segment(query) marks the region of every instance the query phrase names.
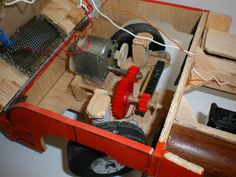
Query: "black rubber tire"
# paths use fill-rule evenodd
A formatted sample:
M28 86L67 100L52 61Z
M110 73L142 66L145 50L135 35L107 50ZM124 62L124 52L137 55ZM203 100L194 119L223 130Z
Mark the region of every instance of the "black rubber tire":
M144 23L134 23L136 24L131 24L124 27L126 29L135 34L137 34L141 32L146 32L152 34L154 40L159 42L163 44L165 44L164 40L158 30L151 26L151 25ZM128 57L131 57L132 55L132 42L134 38L133 36L122 30L118 30L111 38L111 40L113 40L117 41L118 45L118 49L120 49L120 48L123 43L127 43L129 46L129 50ZM149 50L155 51L164 50L165 50L165 47L158 45L152 42L149 46Z
M71 172L81 177L115 177L115 176L124 174L132 170L131 168L125 167L119 171L115 173L111 174L98 174L93 171L90 167L91 163L97 158L107 156L105 153L98 151L75 142L70 141L68 144L67 150L68 156L68 162L69 168ZM144 144L146 144L146 138L142 129L135 125L130 123L124 122L119 122L115 121L113 122L109 122L101 123L97 125L96 126L102 129L112 132Z

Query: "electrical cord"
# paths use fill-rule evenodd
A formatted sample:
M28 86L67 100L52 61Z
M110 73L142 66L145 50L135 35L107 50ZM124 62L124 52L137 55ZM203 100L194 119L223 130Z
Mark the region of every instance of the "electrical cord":
M216 82L219 86L228 85L233 86L231 87L236 87L236 85L229 82L222 82L217 79L216 76L211 76L208 78L206 78L199 73L194 67L192 70L199 78L200 78L204 81L208 82L209 81L216 81Z
M106 0L106 4L110 5L109 6L122 12L124 12L136 17L142 20L153 27L154 28L156 29L162 34L169 40L173 43L178 47L179 47L179 49L185 53L186 53L183 47L177 42L173 39L161 29L157 27L155 26L157 25L153 25L153 23L142 16L139 15L127 9L120 7L116 5L111 2L107 2Z
M35 0L30 1L28 0L16 0L8 3L7 2L3 4L6 6L11 6L20 2L23 2L29 4L34 4L35 2Z
M108 4L112 7L117 9L120 11L128 13L141 19L152 26L158 30L168 39L176 45L176 46L169 45L165 45L154 40L150 38L140 36L136 35L122 27L119 26L115 23L108 17L99 10L93 0L90 1L92 2L94 7L100 15L101 15L114 25L116 27L119 29L124 31L137 38L141 39L145 39L155 43L161 46L172 48L175 48L182 51L188 55L193 57L194 53L184 50L183 47L167 35L163 30L159 29L158 29L154 26L146 19L126 9L123 9L109 2ZM216 82L219 86L228 85L235 87L236 87L236 85L229 82L221 82L215 77L217 76L211 76L208 78L206 78L197 72L195 68L193 68L192 71L201 79L205 81L216 81Z

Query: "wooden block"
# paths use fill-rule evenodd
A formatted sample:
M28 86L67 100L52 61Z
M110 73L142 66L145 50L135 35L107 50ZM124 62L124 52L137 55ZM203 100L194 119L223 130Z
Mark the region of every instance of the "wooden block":
M218 30L228 32L230 28L232 20L232 17L230 16L217 13L213 12L210 12L208 16L206 27L206 28Z
M236 35L220 31L216 30L209 29L206 40L205 45L205 51L211 54L217 55L236 60Z
M52 0L42 9L41 13L46 15L62 28L65 32L70 33L75 26L75 24L71 21L71 17L69 15L73 10L76 6L76 4L70 0L61 0L59 4L57 0ZM83 10L81 9L80 9L81 11Z
M91 99L88 105L87 109L87 113L90 118L104 118L105 114L110 111L110 104L111 100L110 96L109 96L107 91L99 89L97 89L93 92L95 93Z
M87 96L86 91L82 88L80 86L81 81L82 83L82 78L79 76L75 76L74 80L71 82L71 86L72 90L74 96L77 101L82 101L87 98Z
M140 66L144 66L147 62L146 52L145 49L148 48L149 45L151 41L137 38L134 38L132 48L133 54L132 58L133 56L133 61L136 65ZM138 36L146 37L149 38L153 39L153 36L151 34L147 33L139 33Z
M73 9L68 15L68 17L75 25L79 23L84 16L84 11L77 7Z

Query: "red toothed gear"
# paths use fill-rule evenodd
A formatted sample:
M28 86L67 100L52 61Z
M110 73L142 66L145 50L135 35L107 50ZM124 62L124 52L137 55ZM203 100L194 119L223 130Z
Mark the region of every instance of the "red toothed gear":
M146 111L147 113L148 107L148 103L151 97L151 95L146 93L145 93L141 95L140 98L138 105L138 110L145 113Z
M124 118L129 108L130 104L128 99L129 95L131 95L133 91L133 87L134 83L131 78L125 77L121 79L117 85L114 95L113 100L112 106L112 110L113 116L117 118L117 119L121 119Z
M121 119L124 118L129 108L130 104L128 98L132 93L133 91L134 83L135 83L137 79L137 74L140 72L139 67L135 66L131 66L128 70L128 74L119 81L116 87L113 98L112 109L113 116L117 118L117 119Z
M137 75L140 71L139 67L135 66L131 66L128 70L128 73L126 77L128 77L133 80L134 83L137 79L136 80Z

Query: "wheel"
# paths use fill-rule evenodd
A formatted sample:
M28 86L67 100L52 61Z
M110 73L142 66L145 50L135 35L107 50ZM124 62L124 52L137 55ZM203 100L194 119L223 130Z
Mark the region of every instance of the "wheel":
M75 142L70 141L67 148L68 152L68 161L69 169L75 174L81 177L113 177L124 174L132 170L116 161L111 158L104 153L85 146ZM141 143L146 144L146 138L143 131L137 126L133 124L125 122L119 122L116 121L112 122L106 122L95 125L98 127L106 130L120 135L131 139Z
M135 34L137 34L141 32L146 32L152 34L154 40L159 42L163 44L165 44L165 43L159 31L150 25L145 23L134 23L136 24L131 24L124 27L126 29ZM118 45L118 49L120 49L120 48L123 43L127 43L129 46L128 58L132 56L132 42L134 38L133 36L122 30L118 30L111 38L111 40L113 40L117 41ZM156 44L152 42L151 41L149 48L150 50L154 51L165 50L165 47Z

